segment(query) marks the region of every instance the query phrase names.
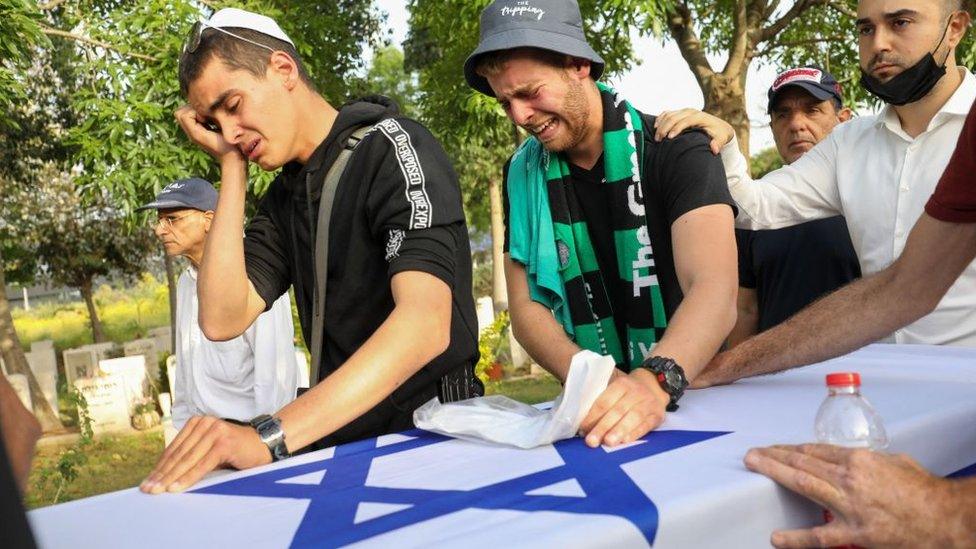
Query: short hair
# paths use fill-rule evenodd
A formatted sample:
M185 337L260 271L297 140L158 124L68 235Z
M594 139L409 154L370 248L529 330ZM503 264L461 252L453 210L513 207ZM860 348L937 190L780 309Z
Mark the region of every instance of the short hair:
M478 58L475 67L476 74L483 77L493 76L501 71L504 63L519 54L529 54L538 61L546 65L556 68L566 67L567 62L575 58L565 54L539 48L526 47L493 51L482 54Z
M228 68L236 70L244 70L259 78L264 78L269 62L270 52L265 48L211 28L205 28L202 33L199 46L191 53L185 51L180 55L178 75L181 94L186 98L190 84L200 77L206 64L213 58L219 59ZM290 56L295 62L301 80L314 89L303 63L294 46L284 41L251 29L241 28L227 28L226 30L238 36L267 46L276 51L282 51Z
M944 13L947 14L957 11L965 11L971 13L972 6L971 4L971 0L943 0L942 4L943 4Z

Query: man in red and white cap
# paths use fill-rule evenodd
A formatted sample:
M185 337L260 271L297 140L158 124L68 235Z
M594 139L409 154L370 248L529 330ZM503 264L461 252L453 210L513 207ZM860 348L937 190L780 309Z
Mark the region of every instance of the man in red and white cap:
M861 272L844 217L837 215L775 230L736 229L739 276L736 323L728 339L730 345L734 346L749 337L778 325L816 299L859 277ZM852 111L844 106L841 86L830 73L817 66L805 66L786 70L777 76L768 91L768 111L771 117L771 127L776 147L785 164L792 164L827 136L837 125L850 119Z

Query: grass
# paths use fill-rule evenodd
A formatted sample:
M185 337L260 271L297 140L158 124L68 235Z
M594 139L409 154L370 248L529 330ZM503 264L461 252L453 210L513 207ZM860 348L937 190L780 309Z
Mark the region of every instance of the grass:
M504 380L497 382L489 382L486 388L486 394L502 394L519 401L534 404L553 400L562 390L562 387L556 378L546 372L544 375L534 377L508 381Z
M108 435L97 437L87 451L87 463L78 468L78 477L68 485L60 495L58 503L64 502L132 487L138 485L151 470L163 449L163 436L161 428L140 433L120 435ZM56 466L59 453L74 444L40 446L34 459L25 504L30 509L51 505L58 488L52 482L42 483L40 477L43 469Z
M68 485L59 496L59 503L137 486L152 468L163 449L163 436L160 428L145 432L121 435L105 435L96 437L87 451L87 462L78 468L78 477ZM552 400L562 389L557 380L549 374L537 377L489 383L487 394L503 394L515 399L532 404ZM57 491L53 482L41 483L41 470L55 468L60 451L71 448L72 444L40 446L34 460L25 504L30 509L51 505Z

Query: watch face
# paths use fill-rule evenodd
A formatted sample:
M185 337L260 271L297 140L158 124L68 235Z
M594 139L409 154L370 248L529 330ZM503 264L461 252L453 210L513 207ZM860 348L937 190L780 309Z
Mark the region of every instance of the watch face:
M673 387L678 388L682 385L681 377L676 371L672 370L668 370L665 375L668 384Z

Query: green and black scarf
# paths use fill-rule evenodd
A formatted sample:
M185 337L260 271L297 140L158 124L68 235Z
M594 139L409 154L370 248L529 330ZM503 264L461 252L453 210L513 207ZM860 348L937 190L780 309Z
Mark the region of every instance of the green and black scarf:
M612 187L610 208L617 261L616 272L601 272L587 226L587 220L570 186L570 168L562 155L543 154L546 186L561 280L562 279L576 343L582 347L614 358L617 363L637 368L663 334L667 323L663 300L657 278L654 255L649 236L642 189L644 140L640 113L605 84L598 83L604 116L604 184ZM605 278L617 276L623 286L634 289L625 302L612 305ZM627 350L622 347L614 319L621 315L626 326Z

